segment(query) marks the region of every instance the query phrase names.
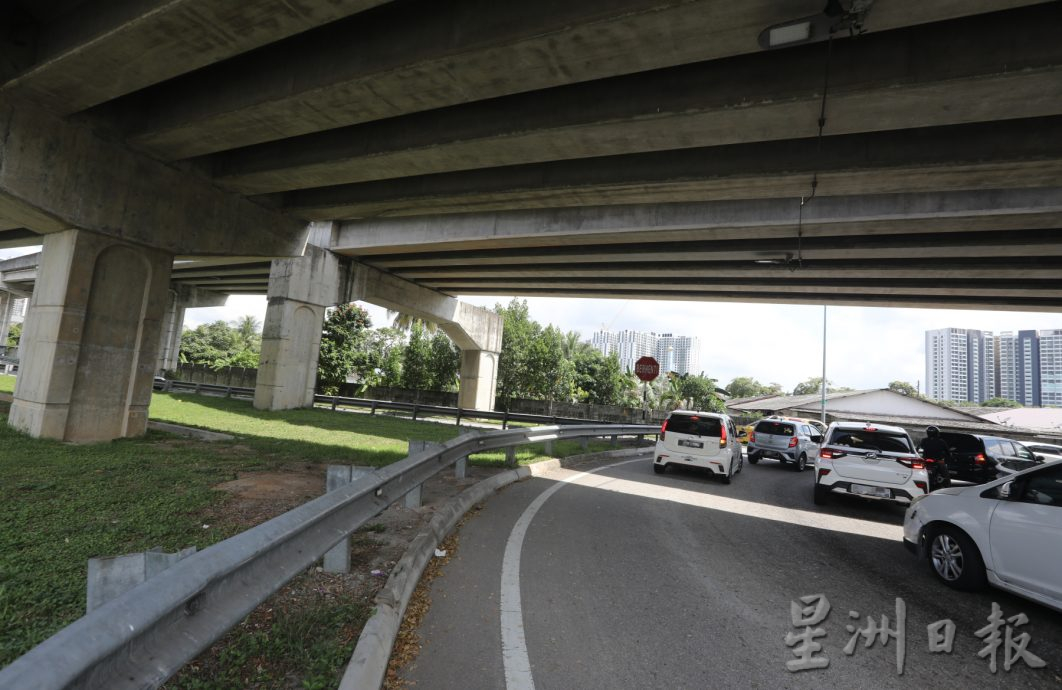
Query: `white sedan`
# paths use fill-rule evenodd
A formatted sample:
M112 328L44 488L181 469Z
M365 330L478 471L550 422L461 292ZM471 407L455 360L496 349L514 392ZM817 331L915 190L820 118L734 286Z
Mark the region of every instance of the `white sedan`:
M904 545L919 557L927 557L936 576L946 584L957 589L974 590L988 583L1062 612L1062 463L1050 463L980 485L939 489L926 496L915 498L906 511L904 526Z

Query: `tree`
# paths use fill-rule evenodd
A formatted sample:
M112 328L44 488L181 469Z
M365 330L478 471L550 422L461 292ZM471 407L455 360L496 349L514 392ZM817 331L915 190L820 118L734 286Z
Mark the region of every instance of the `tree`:
M14 323L10 325L6 346L14 348L17 348L21 337L23 323Z
M746 377L736 377L725 387L731 398L741 398L771 395L777 395L782 393L781 385L776 383L768 384L763 384L759 382L754 378L745 376Z
M453 391L457 389L460 366L460 352L448 336L440 330L435 332L430 341L429 348L428 362L430 375L429 388L433 390L446 391Z
M409 339L402 356L402 375L401 379L403 387L417 391L428 389L432 378L430 367L431 351L430 340L426 337L424 325L418 322L413 322L410 329Z
M997 397L984 401L981 405L985 407L1010 408L1018 408L1023 407L1023 404L1019 402L999 397Z
M822 377L812 377L797 385L793 391L792 395L807 395L820 392L822 387ZM832 382L826 380L827 392L836 392L838 389L832 387Z
M507 408L512 398L527 395L531 387L529 380L529 361L531 344L541 331L540 325L530 319L527 301L514 298L506 308L497 303L495 310L503 319L503 333L502 348L499 360L498 383L498 395Z
M597 405L620 405L635 406L640 404L637 381L624 372L615 353L606 356L588 344L584 342L581 347L574 352L572 359L574 368L573 377L574 396L577 401Z
M240 331L221 320L208 324L204 324L194 329L183 331L180 355L180 361L187 363L207 366L216 370L229 366L238 366L255 369L259 364L260 338L255 332L250 342L242 337Z
M528 369L527 374L528 393L531 397L550 401L563 400L567 401L571 398L574 381L574 366L571 360L565 357L565 337L558 328L549 326L532 340L528 349L526 361Z
M235 328L238 339L245 349L255 352L260 352L261 344L261 323L252 315L246 315L235 322Z
M364 357L364 345L367 331L371 326L371 320L366 310L354 304L344 304L329 310L326 316L318 359L317 381L319 389L325 395L335 395L339 388L355 370Z
M888 383L888 389L909 397L918 398L922 397L915 386L905 381L896 380Z

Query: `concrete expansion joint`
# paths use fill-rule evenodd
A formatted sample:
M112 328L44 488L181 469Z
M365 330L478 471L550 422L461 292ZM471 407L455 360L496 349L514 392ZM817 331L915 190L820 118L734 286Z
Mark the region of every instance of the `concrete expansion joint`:
M387 582L375 598L375 611L364 627L340 684L339 690L364 690L368 688L382 688L390 656L404 613L423 572L439 544L456 528L457 524L471 508L505 486L578 462L614 458L623 458L645 452L645 447L579 455L561 459L551 459L505 471L483 480L468 488L439 508L431 522L417 534L390 574Z

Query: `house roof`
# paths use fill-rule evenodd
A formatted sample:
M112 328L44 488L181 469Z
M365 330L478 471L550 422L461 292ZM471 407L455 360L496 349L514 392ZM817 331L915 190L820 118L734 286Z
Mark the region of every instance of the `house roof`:
M910 417L875 414L869 417L857 412L827 411L833 419L844 421L870 421L898 426L917 431L927 426L927 422L931 422L943 431L956 431L1009 438L1018 437L1029 437L1022 440L1057 438L1060 436L1051 436L1040 430L1017 427L1005 427L987 420L973 421L946 419L936 420L919 417ZM811 415L818 414L818 408L813 409L798 409L793 411Z
M763 396L728 401L727 406L735 411L762 412L811 408L815 415L819 414L821 397L820 393L792 396ZM949 416L960 415L974 424L984 424L984 419L965 410L949 407L932 400L917 398L918 402L947 412ZM906 398L903 394L886 388L831 392L826 395L827 401L856 397L881 392ZM928 420L937 420L938 417L930 415L917 416L911 415L911 419L920 419L924 423ZM877 420L881 415L862 412L863 417L870 414ZM840 411L828 407L827 412L833 414ZM944 414L940 418L946 418Z

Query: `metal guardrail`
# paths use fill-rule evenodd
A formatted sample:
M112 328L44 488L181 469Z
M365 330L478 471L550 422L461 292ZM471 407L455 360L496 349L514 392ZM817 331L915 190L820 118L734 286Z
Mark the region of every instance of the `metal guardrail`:
M463 435L444 444L441 449L415 454L191 556L82 617L0 671L0 688L24 689L95 688L107 689L157 687L251 612L256 606L369 520L440 471L472 453L547 440L602 436L654 435L660 430L654 425L600 425L539 427Z
M454 417L457 425L464 419L476 419L502 421L502 429L508 428L508 422L516 422L537 424L580 425L589 423L604 424L613 422L547 415L482 410L436 405L336 396L314 395L314 404L327 405L334 411L342 407L368 409L374 414L379 410L406 412L411 414L413 420L426 415ZM156 389L171 392L193 392L198 394L219 395L225 397L254 398L255 388L225 386L212 384L168 380L156 383Z

